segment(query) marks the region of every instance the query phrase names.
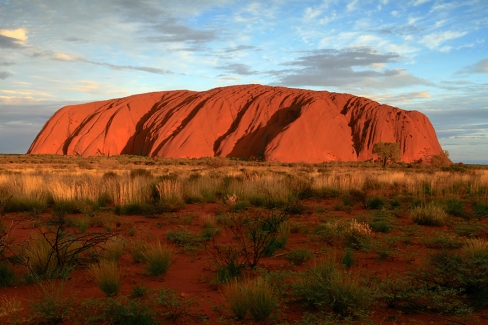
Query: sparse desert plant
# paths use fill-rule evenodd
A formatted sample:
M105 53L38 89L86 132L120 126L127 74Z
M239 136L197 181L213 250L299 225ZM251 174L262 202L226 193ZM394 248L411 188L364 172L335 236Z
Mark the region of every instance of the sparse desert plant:
M487 263L488 261L488 241L487 241L483 239L467 239L464 244L463 243L462 250L463 254L466 254L469 258L476 259L478 258L483 259L487 259Z
M343 316L350 315L360 315L366 313L372 302L372 293L370 288L362 283L358 274L350 274L338 266L332 257L318 263L315 267L308 270L301 275L295 283L293 292L297 296L299 300L308 305L320 309L329 308L333 311Z
M0 296L0 321L1 321L7 324L20 324L20 313L22 310L22 301L17 297L12 297Z
M367 201L366 205L367 209L372 209L377 210L382 208L385 204L384 199L380 197L376 196L374 196L367 200Z
M8 263L4 262L0 262L0 287L5 287L9 286L13 284L15 280L15 273L13 269Z
M343 234L347 246L354 249L361 249L365 248L370 244L373 233L369 225L364 222L360 222L355 219L351 219L343 230L342 236Z
M441 206L431 202L427 204L416 207L411 210L411 215L413 222L420 225L441 226L445 224L448 216Z
M140 239L138 240L133 240L128 243L128 248L131 255L134 263L139 263L144 261L144 253L147 249L147 245L145 241Z
M113 261L118 262L124 253L125 243L125 241L120 237L113 237L111 238L105 242L104 247L105 250L103 256L105 259Z
M40 235L31 240L21 257L21 262L25 264L33 275L50 278L61 277L67 276L73 267L83 264L87 260L91 260L92 256L83 255L88 251L93 250L96 246L104 243L114 235L110 233L94 233L80 234L75 231L69 231L63 211L61 211L50 220L51 226L39 228Z
M254 320L259 321L267 319L273 311L278 305L278 298L273 289L262 277L255 280L232 281L225 286L224 292L229 304L229 306L234 315L239 319L244 319L248 311Z
M341 261L342 265L346 267L350 267L354 264L353 251L352 249L346 248L344 252L344 254Z
M194 250L201 246L204 240L204 239L200 234L196 234L190 231L187 227L183 226L177 226L172 229L167 231L166 236L167 239L179 246L189 250Z
M139 300L128 300L127 297L122 297L111 299L105 302L100 302L103 306L101 314L97 317L100 322L96 322L96 324L102 323L103 324L135 325L155 325L160 324L155 317L155 312L152 311L149 304Z
M314 252L307 248L299 248L289 251L285 256L285 258L289 261L295 265L300 265L311 260L314 256Z
M160 241L148 246L143 254L146 267L148 271L151 276L157 276L164 275L168 271L171 264L172 255L172 251L166 247L161 245Z
M122 276L121 271L119 267L115 261L107 260L102 260L97 264L92 265L89 269L97 284L104 293L108 296L113 296L117 295L120 290L122 283Z
M37 324L47 324L52 325L59 324L68 319L71 312L74 306L74 301L71 296L70 298L63 296L65 282L56 283L54 282L49 282L45 283L40 283L38 286L40 296L34 298L31 304L30 304L34 311L35 311L33 317Z
M187 312L194 302L194 298L190 298L184 297L173 290L168 288L163 288L158 291L156 299L158 303L158 307L162 309L158 312L165 317L175 320Z

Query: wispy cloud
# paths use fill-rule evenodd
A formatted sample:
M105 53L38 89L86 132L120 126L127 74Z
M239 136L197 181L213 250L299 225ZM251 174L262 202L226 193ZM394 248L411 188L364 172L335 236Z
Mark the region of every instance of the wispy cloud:
M390 53L382 54L369 47L361 47L341 50L326 49L307 52L307 55L300 57L293 61L283 64L293 68L267 72L277 78L279 85L304 87L302 86L332 86L336 87L347 86L366 88L382 88L403 87L418 84L428 85L430 82L412 75L406 69L384 69L381 71L376 70L379 64L386 64L395 62L401 59L399 55L394 53ZM374 67L372 70L368 67Z
M464 74L467 73L488 73L488 59L484 59L479 61L473 65L468 66L460 70L458 73Z
M450 40L456 39L461 37L467 34L467 32L447 31L443 31L441 32L437 32L426 35L420 40L420 43L431 49L443 51L449 51L452 47L446 46L441 47L441 45Z
M245 64L233 63L234 64L229 64L221 66L218 66L217 69L222 70L224 70L230 73L241 75L255 75L259 73L260 72L251 69L251 67Z
M4 80L12 76L13 76L13 74L9 72L5 71L0 71L0 79L3 80Z

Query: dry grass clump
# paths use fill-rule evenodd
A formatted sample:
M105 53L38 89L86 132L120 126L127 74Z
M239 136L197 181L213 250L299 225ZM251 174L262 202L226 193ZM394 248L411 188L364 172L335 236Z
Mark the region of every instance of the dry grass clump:
M117 295L120 290L122 283L122 275L118 265L116 261L110 260L102 260L97 264L92 265L89 269L97 284L104 293L108 296L113 296Z
M51 246L47 240L43 236L38 236L30 241L23 254L27 264L32 272L36 275L40 276L54 272L56 268L57 264L56 258L53 250Z
M273 289L273 287L262 278L255 279L257 280L232 281L224 287L224 293L228 301L230 309L238 319L244 319L248 311L254 320L259 321L267 319L278 305L279 300Z
M22 304L21 300L17 297L11 297L1 296L0 299L0 320L5 317L9 317L10 319L14 319L18 318L18 315L23 308L22 309Z
M441 226L445 224L447 220L448 216L442 207L432 202L427 204L416 207L411 210L411 216L414 223L421 225Z
M106 242L104 246L105 250L103 257L108 260L118 262L124 253L125 243L124 239L120 237L112 237Z
M146 250L143 253L143 257L146 264L146 268L151 276L157 276L164 275L168 271L172 261L172 251L165 246L162 246L160 241L148 246Z
M466 239L466 240L462 248L462 252L467 256L470 258L483 257L488 257L488 241L487 241L483 239L475 238L471 238L473 239Z

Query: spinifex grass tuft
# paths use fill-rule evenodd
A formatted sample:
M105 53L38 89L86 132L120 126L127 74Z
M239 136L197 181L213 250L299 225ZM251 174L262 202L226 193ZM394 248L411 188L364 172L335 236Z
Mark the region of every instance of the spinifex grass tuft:
M151 276L157 276L164 275L168 270L171 264L172 252L171 250L164 246L163 247L159 241L157 243L150 245L143 254L146 264L146 268Z
M108 296L113 296L117 295L120 290L122 283L122 275L120 270L116 262L112 260L103 260L97 265L93 265L90 267L90 271L101 290Z

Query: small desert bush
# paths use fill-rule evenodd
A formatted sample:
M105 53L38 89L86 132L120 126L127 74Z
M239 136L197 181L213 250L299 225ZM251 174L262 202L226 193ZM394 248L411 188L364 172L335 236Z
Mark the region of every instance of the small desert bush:
M104 246L105 250L103 256L105 259L113 261L118 262L124 253L125 243L125 242L122 238L118 237L112 237L106 242Z
M120 290L122 283L122 275L120 270L116 262L112 260L101 260L99 264L90 266L90 271L100 289L108 296L113 296L117 295Z
M445 208L446 213L452 216L466 218L464 219L469 219L469 215L466 210L464 204L458 199L449 199L451 200L447 200L446 205L446 210Z
M144 253L147 249L147 245L145 241L140 239L138 240L134 240L129 242L128 244L128 248L131 255L134 263L139 263L144 261Z
M348 248L346 249L345 249L341 262L344 267L350 267L354 264L353 251L353 250Z
M292 250L288 252L285 256L286 259L295 265L300 265L311 260L314 256L314 252L307 248L297 248L299 249Z
M470 258L474 259L479 258L481 259L486 258L488 262L488 241L481 239L467 239L462 247L462 250L463 254L464 254Z
M187 312L189 308L193 305L194 301L194 297L188 298L184 297L179 294L175 291L171 289L167 288L161 288L157 293L156 299L155 299L158 303L157 307L159 311L158 313L167 318L175 320Z
M380 197L376 196L373 197L367 200L366 207L368 209L372 209L377 210L382 208L385 204L384 199Z
M224 291L228 301L230 309L238 319L244 319L248 311L254 320L259 321L267 319L278 305L279 301L278 297L274 292L273 287L262 278L259 278L255 280L246 280L239 282L235 281L231 282L225 286Z
M96 316L94 320L97 320L96 324L103 324L138 325L155 325L160 324L157 320L154 312L153 312L148 304L137 299L129 301L127 297L120 297L101 302L95 301L98 306L91 306L90 310L97 307L101 309L101 314Z
M143 254L144 260L146 264L146 268L151 276L157 276L164 275L168 270L171 264L172 255L172 251L166 247L162 246L160 242L157 242L147 247Z
M421 311L432 312L432 311L445 314L462 314L472 311L463 301L464 299L460 295L460 290L430 284L427 282L421 281L417 278L410 276L400 276L396 277L389 277L382 279L378 286L378 291L375 297L380 301L385 303L388 308L394 308L404 310L409 313L413 313Z
M8 264L4 262L0 262L0 287L5 287L10 286L14 283L15 279L15 273L11 266Z
M48 282L39 284L38 288L41 296L34 298L30 305L34 312L32 317L35 321L35 324L59 324L68 319L70 314L74 307L74 301L72 297L69 298L64 296L64 282L58 283Z
M0 296L0 321L8 321L3 324L21 324L20 319L20 313L22 310L22 301L17 297L12 297Z
M364 222L360 222L353 218L348 224L343 231L343 235L346 241L346 246L355 249L361 249L366 248L370 244L373 233L369 225Z
M190 231L184 226L179 226L167 231L166 236L167 239L179 246L191 250L193 250L202 245L204 238L200 234L196 234Z
M465 293L470 299L472 305L476 308L485 308L488 304L488 253L487 244L484 240L474 239L466 241L460 251L451 251L443 250L432 254L420 269L418 277L423 279L427 282L445 288Z
M45 200L33 198L16 196L13 196L7 203L4 209L4 212L27 212L35 210L38 211L43 211L47 209L47 204Z
M57 263L55 255L53 250L51 246L47 240L43 236L39 236L32 239L29 243L25 250L24 255L29 264L30 270L37 276L42 276L46 275L48 277L55 272Z
M411 215L413 222L420 225L441 226L445 224L448 216L441 206L437 205L434 203L430 203L416 207L411 210Z
M379 211L373 215L368 223L371 229L376 232L387 233L393 228L393 223L392 219L393 219L389 213L381 211Z
M268 243L268 244L263 252L263 256L273 256L277 250L284 247L285 246L289 236L290 232L290 227L289 223L286 221L279 225L276 238Z
M372 290L361 282L359 275L347 272L342 268L337 265L333 258L321 261L313 268L308 270L299 276L295 282L293 292L299 300L307 305L321 310L329 308L336 313L344 316L353 315L360 315L367 312L372 302Z

